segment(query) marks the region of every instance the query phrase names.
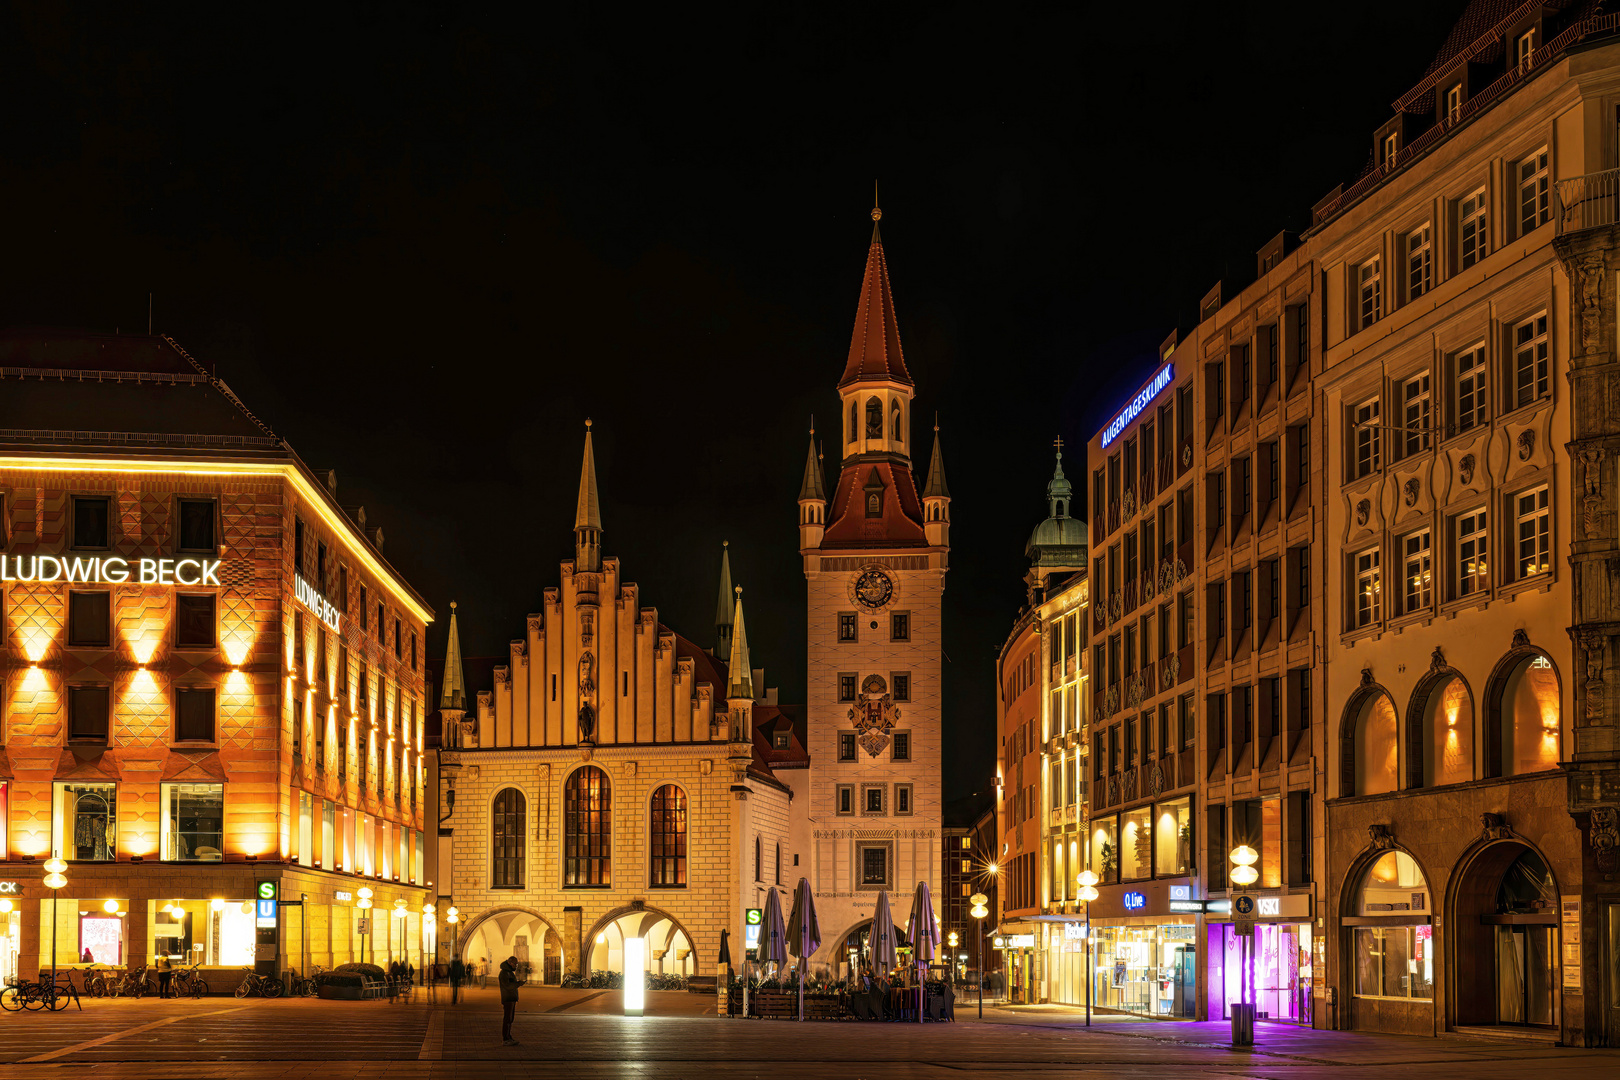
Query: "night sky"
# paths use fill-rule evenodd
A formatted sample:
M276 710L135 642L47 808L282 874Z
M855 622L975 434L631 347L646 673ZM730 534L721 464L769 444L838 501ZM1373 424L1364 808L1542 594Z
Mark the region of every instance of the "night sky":
M1231 293L1254 276L1254 251L1281 228L1303 229L1312 203L1364 166L1374 129L1428 64L1464 3L1389 5L800 5L797 11L578 5L449 12L402 6L223 7L21 4L1 10L0 323L145 331L150 291L155 325L217 371L313 467L338 469L340 501L361 504L387 534L386 555L442 615L428 643L439 654L450 599L458 600L466 655L503 654L571 551L583 418L594 418L607 551L670 627L711 646L720 542L729 538L755 659L787 701L803 700L806 625L795 506L812 412L831 430L868 242L874 179L906 359L917 385L915 445L927 454L926 418L939 412L954 517L946 612L946 794L966 794L991 773L995 716L994 658L1023 600L1024 542L1042 517L1055 435L1072 445L1070 477L1083 480L1083 445L1153 366L1156 347L1219 278Z

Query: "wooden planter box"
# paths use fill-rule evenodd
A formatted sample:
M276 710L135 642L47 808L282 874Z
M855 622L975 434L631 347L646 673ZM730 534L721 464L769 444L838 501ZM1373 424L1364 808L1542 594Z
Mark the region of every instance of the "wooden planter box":
M749 1016L755 1018L798 1019L798 990L754 990L748 995ZM805 992L805 1019L828 1020L842 1019L849 1014L846 995ZM734 988L728 994L728 1015L741 1015L742 998L740 989Z

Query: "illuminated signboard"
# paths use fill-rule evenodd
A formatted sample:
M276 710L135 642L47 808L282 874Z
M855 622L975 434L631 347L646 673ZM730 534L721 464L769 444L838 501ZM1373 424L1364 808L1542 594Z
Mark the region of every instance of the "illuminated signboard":
M1279 916L1281 912L1281 902L1279 897L1259 897L1257 901L1258 905L1258 915L1263 916Z
M342 615L338 608L299 575L294 573L295 595L300 602L317 616L322 622L336 633L342 633Z
M353 897L352 892L340 890L338 890L333 893L336 900L343 901L352 901Z
M145 585L218 586L221 560L192 558L170 559L141 558L132 561L119 557L98 557L92 558L43 555L20 556L0 555L0 582L54 582L112 584L136 583Z
M1140 910L1146 906L1146 897L1144 893L1132 891L1123 894L1123 901L1124 907L1128 910Z
M1085 924L1076 922L1063 922L1064 940L1082 940L1085 936Z
M1179 900L1170 900L1168 909L1173 913L1200 913L1205 911L1205 905L1202 901Z
M20 883L16 881L0 881L0 895L18 895L20 892Z
M1173 363L1167 363L1153 378L1143 390L1125 406L1103 430L1101 441L1101 447L1106 448L1134 420L1153 399L1170 385L1173 379Z
M256 918L258 926L275 926L277 918L277 882L267 880L258 883L256 893Z
M762 921L762 908L748 908L745 912L745 949L754 950L758 948Z
M1173 901L1186 901L1191 899L1191 887L1188 885L1173 885L1168 887L1169 899Z

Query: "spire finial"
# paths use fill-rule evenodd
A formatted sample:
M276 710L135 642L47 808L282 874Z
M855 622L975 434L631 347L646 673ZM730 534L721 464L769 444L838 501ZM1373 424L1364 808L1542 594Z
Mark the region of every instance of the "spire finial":
M585 427L589 430L592 426L592 420L588 416L585 420Z
M449 605L452 611L455 611L457 607L457 601L451 601Z
M736 585L734 588L734 592L737 598L740 600L742 593L742 586Z
M939 423L938 414L936 410L934 420L933 429L937 434L940 430Z
M882 215L878 197L878 184L876 178L874 181L874 206L871 212L872 221L876 222L880 220Z

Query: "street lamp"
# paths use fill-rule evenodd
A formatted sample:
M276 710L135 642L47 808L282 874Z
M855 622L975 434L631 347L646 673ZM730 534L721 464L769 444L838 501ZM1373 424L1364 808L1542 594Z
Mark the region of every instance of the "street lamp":
M1090 934L1089 904L1101 895L1095 886L1100 879L1096 873L1088 869L1080 872L1077 876L1077 881L1080 887L1076 896L1085 904L1086 982L1086 1025L1091 1027L1092 1017L1092 983L1095 976L1095 972L1092 961L1092 940Z
M977 986L978 1016L982 1019L984 972L982 968L982 920L989 914L986 906L988 898L986 894L980 892L973 894L970 898L971 907L970 914L976 921L975 963L979 967L976 979ZM952 945L955 945L955 933L952 932Z
M1253 921L1237 922L1238 906L1250 898L1236 895L1233 899L1234 928L1239 938L1239 981L1240 999L1233 1023L1233 1046L1253 1046L1253 1008L1251 1004L1254 956ZM1242 844L1230 851L1229 858L1232 864L1229 874L1231 882L1240 887L1249 887L1257 881L1259 875L1254 865L1259 860L1259 854L1250 845Z
M59 857L54 856L44 863L45 876L44 884L52 890L52 983L54 988L57 978L57 909L58 891L66 885L67 881L65 874L67 863Z
M369 911L373 905L372 899L373 891L368 887L362 887L356 891L358 896L357 907L363 911ZM365 930L362 934L360 942L361 952L361 962L365 963L366 939L370 934L370 915L363 915L362 920L366 925Z
M457 908L453 906L447 910L446 922L452 926L453 937L451 959L454 960L458 954L459 936L459 926L460 916Z

